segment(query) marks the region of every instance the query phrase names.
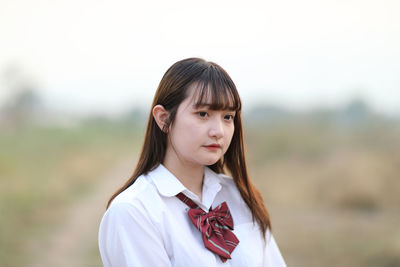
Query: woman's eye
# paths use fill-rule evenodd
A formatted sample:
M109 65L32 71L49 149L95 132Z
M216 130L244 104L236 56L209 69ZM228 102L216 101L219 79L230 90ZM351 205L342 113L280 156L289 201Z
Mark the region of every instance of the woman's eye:
M224 119L227 120L233 120L234 118L234 116L229 114L230 115L225 115Z
M203 111L199 111L201 112L198 112L198 115L201 117L206 117L208 115L207 112Z

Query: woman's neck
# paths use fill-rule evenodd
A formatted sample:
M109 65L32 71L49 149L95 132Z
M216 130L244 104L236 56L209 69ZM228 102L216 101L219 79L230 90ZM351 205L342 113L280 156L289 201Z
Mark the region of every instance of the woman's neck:
M171 173L175 175L182 184L189 190L198 196L200 201L202 201L202 193L204 173L204 166L198 165L193 165L183 164L180 162L175 160L171 160L169 157L165 157L163 164Z

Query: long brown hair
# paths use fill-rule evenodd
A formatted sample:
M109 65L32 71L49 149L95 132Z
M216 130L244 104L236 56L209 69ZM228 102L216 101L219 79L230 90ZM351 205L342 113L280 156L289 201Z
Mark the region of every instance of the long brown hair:
M156 91L152 105L151 110L157 105L162 105L169 113L169 119L167 127L173 123L178 108L180 104L188 95L188 88L195 84L196 96L196 105L200 106L206 104L212 109L216 110L231 109L237 111L234 120L234 133L229 147L223 158L208 167L218 173L225 173L225 170L229 171L243 199L252 213L253 221L257 221L259 225L264 237L267 229L271 227L269 215L263 203L262 197L259 191L254 187L249 178L247 170L244 151L243 134L241 119L241 101L235 85L225 70L215 63L206 61L199 58L189 58L177 62L170 67L164 75ZM165 155L167 144L167 131L159 128L150 110L150 112L144 142L137 166L129 180L118 190L113 194L108 202L107 208L116 196L133 184L140 175L145 174L154 169L163 162ZM211 105L205 102L211 98Z

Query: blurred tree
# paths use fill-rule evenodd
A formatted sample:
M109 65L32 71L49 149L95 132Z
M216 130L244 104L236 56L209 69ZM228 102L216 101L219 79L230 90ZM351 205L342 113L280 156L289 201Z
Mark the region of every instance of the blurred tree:
M340 125L349 126L355 126L359 127L363 125L370 123L373 119L377 119L376 115L364 99L360 98L355 98L348 103L344 108L338 111L337 121Z
M14 128L18 126L37 121L43 112L43 104L40 97L35 83L32 78L28 75L19 67L15 65L11 65L2 73L2 83L4 88L7 92L6 97L6 101L0 109L0 124L4 126Z
M364 120L368 118L371 114L371 109L363 99L355 99L349 103L345 108L343 112L345 115L351 119L356 120Z

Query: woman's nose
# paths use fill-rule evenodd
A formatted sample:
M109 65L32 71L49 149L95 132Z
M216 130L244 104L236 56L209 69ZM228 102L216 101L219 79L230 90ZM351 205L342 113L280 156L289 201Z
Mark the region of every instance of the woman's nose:
M223 122L219 119L214 119L210 127L209 133L211 137L214 137L218 139L222 137L223 137L224 131L223 126Z

